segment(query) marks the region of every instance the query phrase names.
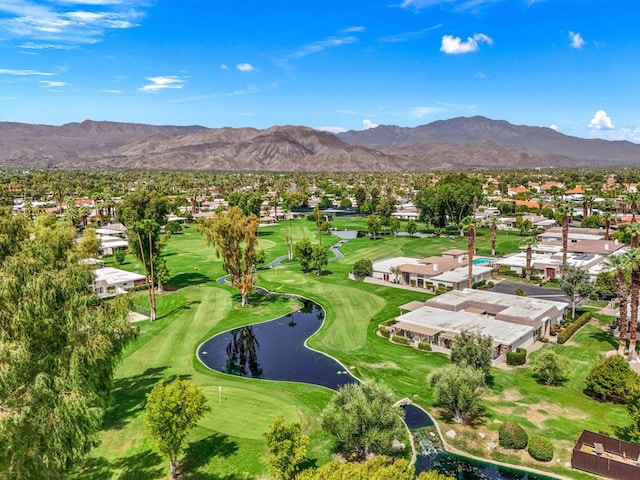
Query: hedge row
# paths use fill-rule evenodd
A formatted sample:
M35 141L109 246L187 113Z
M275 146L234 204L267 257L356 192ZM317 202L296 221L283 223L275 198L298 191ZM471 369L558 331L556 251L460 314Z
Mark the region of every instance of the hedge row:
M517 348L515 351L511 351L507 352L506 356L507 364L513 366L524 365L526 362L526 357L527 353L526 349L521 348Z
M379 331L382 336L386 338L389 338L391 334L390 330L383 326L381 326L380 328L379 326Z
M393 341L400 344L407 345L409 344L409 341L407 337L395 335L392 337L392 341Z
M563 344L568 341L575 332L589 321L591 317L591 312L586 312L581 315L575 320L571 323L566 326L557 336L557 344Z
M428 351L432 351L432 348L430 343L426 342L419 342L418 344L418 348L421 350Z

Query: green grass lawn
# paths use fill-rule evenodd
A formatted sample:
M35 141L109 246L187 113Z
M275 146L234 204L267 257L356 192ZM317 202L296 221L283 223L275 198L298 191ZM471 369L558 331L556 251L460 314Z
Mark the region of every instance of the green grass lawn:
M158 321L141 324L141 336L127 351L116 373L112 406L107 413L101 442L75 478L104 479L167 478L167 462L156 454L145 437L141 417L147 392L160 380L175 377L188 378L206 391L213 409L192 433L184 461L188 478L231 480L262 477L265 473L263 434L278 414L299 422L311 437L310 458L319 465L331 457L331 440L319 428L317 417L332 394L326 389L307 385L232 377L207 370L195 357L196 347L210 336L233 327L272 319L298 308L298 301L281 298L252 296L250 306L241 309L236 289L214 283L223 273L220 261L192 226L170 240L164 252L172 277L166 292L158 296ZM361 258L377 259L399 255L420 256L438 255L447 248L466 248L466 238L430 238L384 237L376 241L366 237L349 241L342 249L345 259L330 262L324 275L303 274L295 264L259 271L259 284L274 291L300 294L321 304L328 313L323 327L309 341L309 345L339 358L357 377L386 383L399 398L408 397L437 414L427 381L434 369L449 364L446 356L395 345L376 335L377 324L399 315L398 306L413 300L426 300L427 294L352 281L347 277L353 263ZM570 447L583 428L616 434L628 420L622 405L603 405L583 394L585 374L606 350L613 349L604 321L588 324L567 346L546 345L571 360L572 378L560 387L545 387L532 380L530 363L517 369L493 369L487 411L480 429L494 435L502 421L517 421L531 433L550 437L561 454L561 462L554 464L553 470L572 476L562 465L570 454ZM266 252L267 262L286 253L286 231L292 227L295 242L307 236L314 243L318 242L314 223L303 220L261 228L260 245ZM456 445L485 457L488 452L475 432L462 430ZM517 235L498 235L498 252L517 251L521 238ZM479 255L490 253L489 232L485 230L478 239ZM494 457L520 463L525 460L495 451ZM140 265L129 256L123 268L140 269ZM136 292L136 299L143 307L147 302L145 292ZM323 245L330 246L337 238L324 234ZM217 401L221 386L222 402Z

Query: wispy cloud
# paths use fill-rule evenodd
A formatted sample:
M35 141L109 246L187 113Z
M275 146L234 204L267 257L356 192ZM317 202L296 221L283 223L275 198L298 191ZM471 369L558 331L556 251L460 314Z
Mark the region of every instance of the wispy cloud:
M455 37L451 35L444 35L442 38L442 42L440 50L441 51L447 54L463 54L478 51L480 43L485 43L489 45L493 45L493 40L488 36L482 33L477 33L472 37L468 37L466 41L462 41L461 37Z
M456 0L403 0L400 6L402 8L410 8L418 10L425 8L439 5L447 3L451 3Z
M68 83L60 81L50 81L44 80L39 82L43 87L50 88L59 88L64 87L69 85Z
M143 0L59 0L55 2L37 2L30 0L2 0L0 4L0 13L4 13L0 22L0 31L8 38L22 38L32 41L21 48L58 48L53 45L66 44L75 45L99 42L110 29L126 29L138 26L138 21L143 15L142 6L148 4Z
M20 49L33 50L43 50L47 49L64 50L69 50L76 49L78 46L58 44L44 43L25 43L20 45Z
M416 107L412 109L410 113L413 117L419 118L423 118L426 116L445 111L445 109L441 107L432 107L423 106L419 107Z
M304 46L284 59L285 62L288 61L300 59L312 54L318 53L324 50L351 44L357 42L357 37L352 35L346 35L348 36L335 37L335 36L311 43Z
M612 130L615 128L611 119L604 110L598 110L594 115L587 127L594 130Z
M582 38L581 34L576 32L570 31L569 34L570 42L570 46L574 48L579 49L585 44L585 40Z
M138 91L146 93L154 93L161 90L168 89L182 89L184 85L185 81L183 78L176 76L156 76L154 77L148 77L146 78L150 83L139 88Z
M243 72L252 72L257 70L254 66L248 63L241 63L236 65L236 69Z
M99 93L116 94L122 94L122 92L121 90L113 89L102 89L104 90L99 90Z
M366 27L362 26L353 26L344 29L340 31L341 34L360 33L366 31Z
M405 42L422 38L429 32L440 28L445 24L438 24L418 31L406 32L393 35L386 36L379 38L379 41L386 43L398 43Z
M44 72L36 70L28 70L30 69L25 70L5 69L0 69L0 75L26 76L52 76L56 74L49 72Z
M347 130L346 128L339 126L321 126L319 127L315 127L316 131L317 130L333 133L335 134L340 133L346 132Z
M224 63L220 65L220 69L224 70L228 70L229 67L225 64Z
M500 2L505 0L403 0L399 7L407 9L411 9L417 12L423 9L438 6L443 6L447 5L452 7L453 10L460 12L465 12L472 13L478 11L480 8L490 4Z

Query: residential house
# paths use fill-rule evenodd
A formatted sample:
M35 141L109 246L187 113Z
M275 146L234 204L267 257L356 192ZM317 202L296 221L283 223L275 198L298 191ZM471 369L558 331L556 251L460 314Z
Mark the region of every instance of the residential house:
M106 267L93 270L94 279L94 288L97 294L101 298L112 297L126 292L134 288L145 285L146 281L146 277L134 272L130 272L110 267Z

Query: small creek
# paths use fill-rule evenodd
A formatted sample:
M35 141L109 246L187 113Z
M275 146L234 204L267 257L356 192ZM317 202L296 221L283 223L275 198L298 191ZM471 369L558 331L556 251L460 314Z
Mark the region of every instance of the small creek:
M300 299L304 306L299 310L271 321L238 328L218 334L200 345L197 354L201 362L208 367L219 372L246 377L314 384L337 390L340 386L358 381L338 361L320 352L309 349L305 344L306 340L321 327L324 320L324 310L316 303L306 299ZM551 477L537 476L514 470L505 469L489 463L478 462L442 451L439 447L439 438L435 430L433 421L426 411L414 405L406 405L405 409L405 421L413 434L419 454L416 463L416 471L434 470L450 475L459 480L552 480Z

